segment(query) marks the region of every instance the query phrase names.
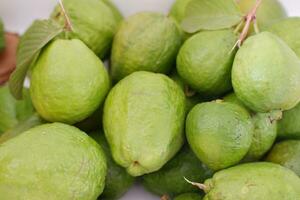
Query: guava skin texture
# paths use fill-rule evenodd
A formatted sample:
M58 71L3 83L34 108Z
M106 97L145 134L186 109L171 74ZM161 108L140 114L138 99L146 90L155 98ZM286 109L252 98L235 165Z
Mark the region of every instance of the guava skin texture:
M162 74L141 71L133 73L122 80L111 90L105 102L103 121L104 131L112 152L114 160L120 165L127 169L128 173L133 176L139 176L159 170L167 162L179 151L184 141L184 134L183 134L185 115L185 98L184 94L178 85L168 77Z
M204 31L197 34L188 39L181 48L177 57L177 70L182 79L201 95L216 96L226 93L232 89L231 82L231 70L235 52L231 50L237 41L237 37L232 30L221 30L217 31Z
M12 128L18 124L18 123L27 119L34 113L34 109L31 100L29 93L29 90L24 88L23 91L23 100L16 100L11 94L7 85L5 86L0 87L0 135L4 132Z
M278 138L281 139L300 139L300 104L297 105L297 106L290 110L283 112L283 116L282 120L279 121L278 126Z
M120 19L116 14L114 10L106 2L99 0L63 0L63 4L67 14L69 16L72 26L72 31L67 33L69 38L82 40L89 48L95 52L100 58L104 58L108 54L112 44L113 38L116 32L119 25ZM59 5L57 5L50 17L62 24L65 24L65 18Z
M247 39L237 53L234 62L232 70L232 82L235 93L240 100L248 107L252 110L265 113L274 110L288 110L296 106L300 99L300 61L296 54L288 47L286 43L277 36L268 32L262 32Z
M107 175L105 181L105 185L103 193L98 198L98 199L103 200L115 200L120 198L123 194L129 190L129 189L133 184L135 179L127 173L125 169L120 166L116 164L111 155L111 150L110 152L109 146L104 135L101 131L96 131L89 134L103 149L106 156L108 169L107 170Z
M258 8L256 16L257 22L259 29L264 31L265 30L271 25L282 19L286 18L287 14L284 7L282 5L278 0L263 0ZM238 0L238 4L241 10L244 15L248 14L250 10L255 6L256 0Z
M299 31L300 33L300 17L291 17L289 18L288 18L281 20L274 24L269 28L267 30L275 34L286 42L290 47L297 55L300 59L300 36Z
M244 158L243 161L247 162L251 161L255 161L258 160L264 156L266 152L268 152L271 148L276 139L277 135L277 122L282 116L282 112L280 111L272 111L274 112L266 113L251 113L252 117L252 121L254 126L254 131L251 145L249 150L247 154ZM223 98L224 101L234 103L243 107L247 109L243 103L238 99L234 93L231 93Z
M31 96L34 106L39 114L48 121L53 122L62 122L72 124L81 121L91 115L99 106L103 102L110 87L110 82L108 74L101 61L84 43L77 39L69 40L63 40L59 39L52 42L43 50L34 67L32 73L30 89Z
M194 186L191 185L182 178L185 177L189 180L200 182L204 182L208 178L212 177L213 172L206 166L202 163L199 160L196 156L186 144L183 149L162 168L159 171L149 174L143 176L143 185L150 191L156 194L161 195L167 195L171 196L178 195L182 193L194 192L198 192L198 189Z
M206 190L206 194L203 200L275 200L293 200L300 199L300 178L292 171L286 168L276 164L264 162L258 163L249 163L236 166L217 172L212 179L205 180Z
M253 125L249 113L243 108L235 104L222 102L214 102L202 103L195 106L188 115L186 122L186 129L187 139L192 149L199 159L211 169L216 171L236 164L242 160L249 150L252 141L253 133Z
M35 200L47 199L56 200L66 199L87 200L95 200L103 191L106 173L106 159L101 147L84 133L74 127L60 123L54 123L52 124L47 124L35 127L8 141L0 145L0 187L1 199L5 199L10 200L14 199Z
M168 73L175 64L176 60L176 56L182 43L182 33L175 21L171 18L169 18L159 13L149 12L142 12L129 17L126 21L123 21L114 39L111 56L111 74L112 78L115 82L136 71L146 71L162 73Z
M186 194L182 194L174 198L174 200L201 200L202 198L202 196L197 193L184 193Z
M300 141L298 140L287 140L276 144L267 156L266 161L276 163L288 168L295 172L300 178Z

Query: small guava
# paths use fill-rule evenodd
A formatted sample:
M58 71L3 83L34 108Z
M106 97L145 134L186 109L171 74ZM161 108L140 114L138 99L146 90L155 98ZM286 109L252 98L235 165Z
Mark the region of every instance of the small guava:
M114 39L111 56L111 76L114 81L118 81L130 74L136 71L146 71L162 73L168 73L175 64L178 51L182 43L182 33L174 19L164 16L163 14L151 12L142 12L129 17L127 20L123 21Z
M292 49L282 40L277 36L268 32L263 32L253 36L249 37L238 51L235 58L232 70L232 82L235 93L240 100L249 108L257 112L269 112L275 110L288 110L296 106L300 99L300 60Z
M33 104L39 114L48 121L53 122L61 122L71 124L81 121L91 115L103 102L110 88L110 82L108 74L102 62L84 43L77 39L68 40L56 39L48 45L43 50L33 68L31 79L30 92Z
M63 0L63 5L67 15L70 19L73 31L67 33L69 38L74 39L80 39L92 50L101 58L103 58L109 54L114 36L121 20L120 16L116 14L116 8L107 0ZM66 20L61 8L58 4L51 15L51 18L55 20L64 25Z
M104 131L112 152L114 160L120 165L127 169L127 172L133 176L138 176L157 171L173 157L180 149L184 141L184 134L183 134L185 115L185 97L183 92L177 84L171 79L165 75L149 72L140 71L132 74L118 82L110 92L105 102L103 120Z
M199 159L211 169L216 171L239 163L248 152L252 142L253 132L253 126L250 114L242 107L232 103L231 103L217 101L215 102L202 103L195 106L188 115L186 122L186 133L188 142L192 149Z
M267 157L266 160L267 161L279 164L292 170L293 171L300 177L300 141L298 140L287 140L276 144L270 152Z
M5 199L9 200L16 199L44 199L59 200L66 199L89 200L95 200L103 191L106 173L106 160L103 151L99 145L85 134L78 129L74 127L60 123L55 123L51 124L47 124L35 127L5 142L0 145L0 187L1 199Z
M237 35L231 30L220 30L218 31L204 31L194 35L185 42L181 48L177 57L177 70L182 79L201 95L212 96L218 96L230 91L232 89L231 82L231 69L235 54L235 50L232 50L237 40Z

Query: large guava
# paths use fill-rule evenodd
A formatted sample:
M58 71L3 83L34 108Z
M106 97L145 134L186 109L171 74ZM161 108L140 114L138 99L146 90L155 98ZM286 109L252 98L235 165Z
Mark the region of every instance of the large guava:
M106 160L103 151L99 145L87 135L74 127L60 123L54 123L52 124L47 124L35 127L0 145L0 187L1 199L13 200L14 199L26 199L34 200L43 199L60 200L65 199L88 200L95 200L103 191L106 173Z
M110 83L108 74L102 62L84 43L77 39L67 40L57 39L44 48L33 68L31 79L30 92L34 106L39 114L48 121L55 122L62 122L72 124L81 121L91 115L101 104L103 102L110 87Z
M184 94L178 85L168 77L162 74L140 71L142 72L136 72L128 76L115 85L109 94L105 102L103 120L104 131L112 152L114 160L120 165L127 169L127 172L133 176L138 176L159 170L166 163L178 152L182 145L184 140L183 132L185 116L185 98Z

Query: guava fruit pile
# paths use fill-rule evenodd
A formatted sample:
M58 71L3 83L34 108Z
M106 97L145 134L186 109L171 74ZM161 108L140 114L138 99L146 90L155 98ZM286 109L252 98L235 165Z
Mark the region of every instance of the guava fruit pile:
M137 181L164 200L300 200L300 18L287 16L283 7L277 0L176 0L168 15L154 12L140 12L125 19L110 0L63 0L55 8L49 19L35 21L22 36L18 51L17 67L8 84L0 89L0 200L27 200L40 199L63 200L69 199L84 200L106 200L119 199ZM23 87L25 76L30 80L29 90Z

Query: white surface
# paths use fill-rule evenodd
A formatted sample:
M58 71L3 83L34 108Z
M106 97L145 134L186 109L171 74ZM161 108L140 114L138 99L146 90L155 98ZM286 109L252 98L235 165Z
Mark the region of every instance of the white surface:
M41 18L47 18L57 1L55 0L0 0L0 15L3 19L7 30L21 33L31 24L34 19ZM113 0L119 8L124 15L124 16L128 16L134 13L145 10L150 11L157 11L167 13L173 1L174 0ZM152 195L145 191L141 186L137 184L137 185L130 190L121 200L159 200L159 198ZM281 0L288 12L290 16L300 16L300 0Z

